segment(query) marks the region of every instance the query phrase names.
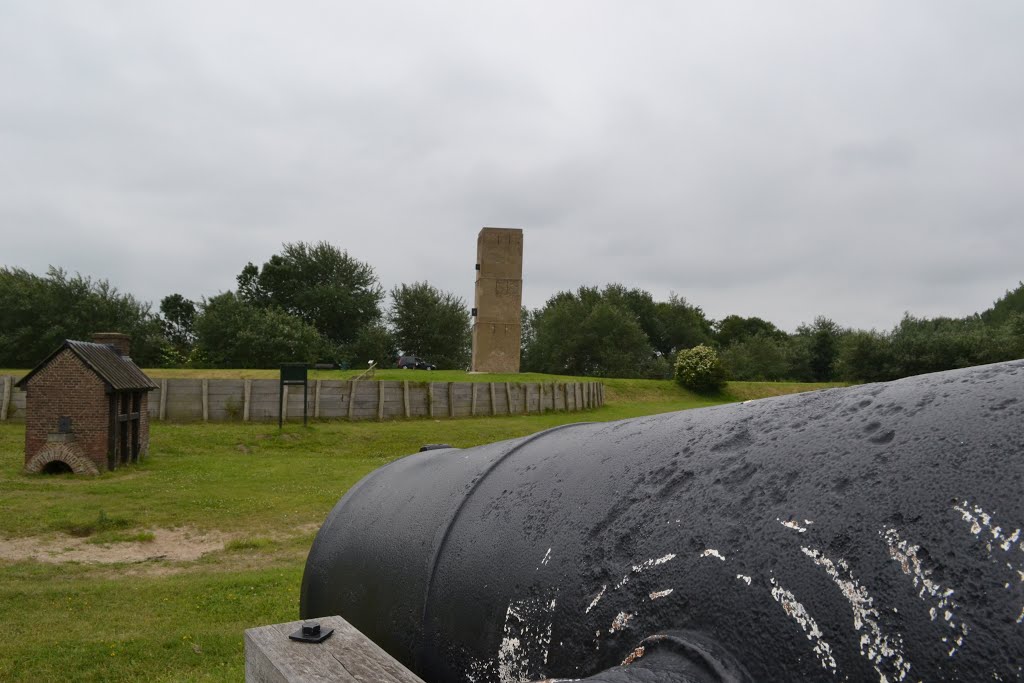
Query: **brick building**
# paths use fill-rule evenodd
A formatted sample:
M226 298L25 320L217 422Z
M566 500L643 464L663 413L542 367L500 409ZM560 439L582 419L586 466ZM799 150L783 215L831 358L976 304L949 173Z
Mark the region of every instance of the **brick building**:
M129 359L129 337L116 333L95 334L95 343L68 340L16 384L26 392L26 436L25 469L30 472L72 472L93 474L135 461L148 450L149 437L148 392L158 387Z

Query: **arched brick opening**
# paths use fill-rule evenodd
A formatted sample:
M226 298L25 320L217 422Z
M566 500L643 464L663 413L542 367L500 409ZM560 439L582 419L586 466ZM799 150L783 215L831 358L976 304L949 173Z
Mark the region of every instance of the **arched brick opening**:
M53 472L62 468L55 463L61 462L73 472L79 474L98 475L99 471L94 463L83 455L74 445L66 443L53 443L46 446L26 463L25 470L30 473Z
M62 460L50 460L42 469L42 473L47 474L59 474L72 473L73 471L70 466Z

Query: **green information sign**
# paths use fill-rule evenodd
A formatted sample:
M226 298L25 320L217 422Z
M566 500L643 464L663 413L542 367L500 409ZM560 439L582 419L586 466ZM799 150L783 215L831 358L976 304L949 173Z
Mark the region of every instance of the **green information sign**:
M305 363L282 363L280 367L279 402L278 406L279 410L279 428L283 427L284 401L284 387L301 385L303 388L303 425L307 426L308 394L308 365Z

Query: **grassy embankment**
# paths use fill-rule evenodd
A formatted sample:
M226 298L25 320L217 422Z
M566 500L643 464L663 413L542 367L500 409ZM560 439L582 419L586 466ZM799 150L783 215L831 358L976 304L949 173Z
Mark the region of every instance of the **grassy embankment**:
M307 428L290 424L280 433L273 424L153 424L150 456L142 464L92 478L22 475L24 425L7 422L0 426L0 680L241 680L243 676L242 632L247 627L295 619L302 567L315 531L342 493L368 472L427 443L443 442L463 447L519 436L571 421L608 420L818 388L822 385L735 383L718 399L699 398L667 382L641 380L605 380L608 406L579 413L443 420L407 420L381 423L315 422ZM504 381L502 376L441 372L387 370L378 372L376 378L448 381ZM227 376L276 377L276 371L152 371L152 376ZM510 378L521 381L553 381L550 375L521 375ZM213 550L195 559L186 559L190 547ZM316 372L313 377L342 378L356 373Z

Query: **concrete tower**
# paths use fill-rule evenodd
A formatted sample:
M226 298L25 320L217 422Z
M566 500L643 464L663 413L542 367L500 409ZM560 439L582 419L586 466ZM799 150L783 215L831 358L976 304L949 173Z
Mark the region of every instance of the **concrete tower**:
M521 229L492 228L486 226L478 234L474 318L472 344L472 372L518 373L520 369L520 358L523 236Z

